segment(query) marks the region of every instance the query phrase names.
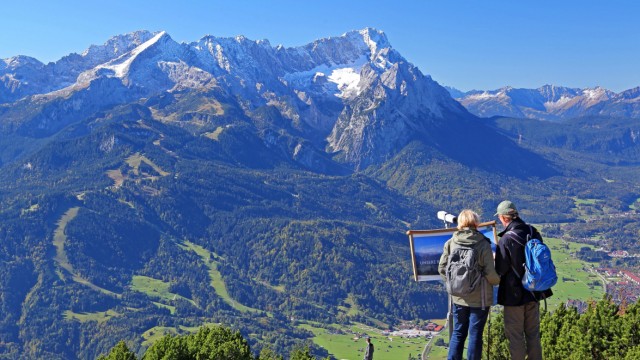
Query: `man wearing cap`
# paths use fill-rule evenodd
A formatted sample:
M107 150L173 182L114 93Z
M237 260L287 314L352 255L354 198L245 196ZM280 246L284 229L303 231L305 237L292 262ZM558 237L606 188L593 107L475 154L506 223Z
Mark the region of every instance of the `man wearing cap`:
M496 215L505 228L499 235L500 239L497 245L495 264L496 271L501 277L498 292L498 303L504 307L504 318L505 334L509 342L509 349L512 360L525 360L525 355L528 360L542 360L540 333L539 300L553 295L550 289L543 292L530 292L522 286L521 280L525 272L524 267L525 259L524 244L530 238L543 239L534 227L527 224L520 218L516 207L511 201L505 200L498 205Z

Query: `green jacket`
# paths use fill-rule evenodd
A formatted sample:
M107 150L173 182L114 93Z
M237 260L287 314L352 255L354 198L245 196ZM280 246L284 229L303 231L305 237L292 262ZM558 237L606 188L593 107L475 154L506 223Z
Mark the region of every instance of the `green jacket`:
M478 254L478 262L484 275L483 280L485 283L485 306L491 306L493 302L493 285L498 285L501 280L495 269L494 264L494 259L490 242L483 234L474 229L465 228L462 230L456 231L451 238L445 243L442 256L441 256L438 269L441 276L445 279L445 274L449 256L453 249L460 246L474 247ZM482 307L482 291L480 285L472 293L464 297L452 296L453 303L460 305L471 307Z

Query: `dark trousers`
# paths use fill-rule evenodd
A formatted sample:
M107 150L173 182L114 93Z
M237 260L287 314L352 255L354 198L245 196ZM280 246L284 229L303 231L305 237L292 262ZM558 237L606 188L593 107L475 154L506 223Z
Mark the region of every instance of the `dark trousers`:
M509 349L512 360L525 360L525 354L528 360L542 360L542 351L540 337L540 327L539 306L538 302L533 301L521 306L504 306L504 318L505 334L509 342Z
M489 307L481 308L475 308L454 304L452 308L453 316L453 333L449 344L448 357L449 360L461 360L463 355L464 344L468 334L469 338L467 356L467 360L480 360L483 346L482 339L483 330L486 322L489 311Z

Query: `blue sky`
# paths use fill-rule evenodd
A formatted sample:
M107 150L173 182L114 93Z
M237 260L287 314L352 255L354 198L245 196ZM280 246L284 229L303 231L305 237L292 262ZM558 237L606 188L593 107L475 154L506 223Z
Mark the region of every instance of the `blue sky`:
M584 1L444 0L367 1L353 0L234 0L184 1L149 0L75 1L67 0L45 1L22 0L0 2L0 59L22 54L32 56L44 62L54 61L72 52L81 52L92 44L102 44L112 36L143 29L152 31L165 30L178 42L193 42L205 35L226 36L244 35L253 40L268 39L272 45L299 46L320 38L340 35L350 30L372 27L385 31L391 44L406 58L440 83L464 90L497 88L508 85L516 87L533 88L548 84L576 87L602 86L618 92L640 85L640 2L628 0L604 1Z

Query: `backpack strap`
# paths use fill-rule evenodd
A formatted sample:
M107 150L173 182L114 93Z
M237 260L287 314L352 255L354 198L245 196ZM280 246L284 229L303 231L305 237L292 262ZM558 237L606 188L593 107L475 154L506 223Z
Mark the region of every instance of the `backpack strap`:
M526 240L524 244L517 239L525 240L513 231L510 230L504 235L509 234L513 235L511 239L512 239L518 244L524 248L526 245ZM522 275L515 269L513 265L511 265L511 267L514 273L521 279L524 277L524 274Z
M511 230L506 233L507 234L512 234L514 237L511 238L517 243L523 247L525 247L527 240L524 239L515 232ZM524 243L521 242L516 239L525 240Z
M484 312L486 305L485 299L486 295L486 289L485 284L487 281L484 275L484 271L482 272L481 273L480 283L481 293L481 307ZM486 237L485 238L489 243L490 245L490 240ZM477 256L479 257L479 253L480 252L476 251ZM477 264L478 268L479 266L479 261ZM478 243L476 243L477 247ZM474 248L475 250L475 245Z
M485 278L484 274L482 274L481 283L481 298L482 298L481 302L482 306L482 310L484 310L486 306L485 300L486 294L486 283L489 281ZM491 241L488 237L484 236L484 240L486 240L489 244L490 247L491 245Z
M524 245L523 244L515 238L518 238L524 241L524 239L512 230L508 231L507 234L511 233L514 237L512 238L515 242L524 247L526 247L526 243L534 236L534 230L532 226L528 224L528 226L530 230L530 234L527 235L527 238ZM525 290L530 292L533 296L536 301L539 302L535 294L540 292L531 291L525 288ZM521 277L516 270L512 265L511 267L514 272L521 280L524 276L524 273ZM545 312L547 308L546 296L545 298L543 291L542 294L545 305Z
M480 281L481 282L480 287L481 285L481 306L483 311L484 311L486 306L485 302L485 298L486 294L485 284L487 281L483 275Z

